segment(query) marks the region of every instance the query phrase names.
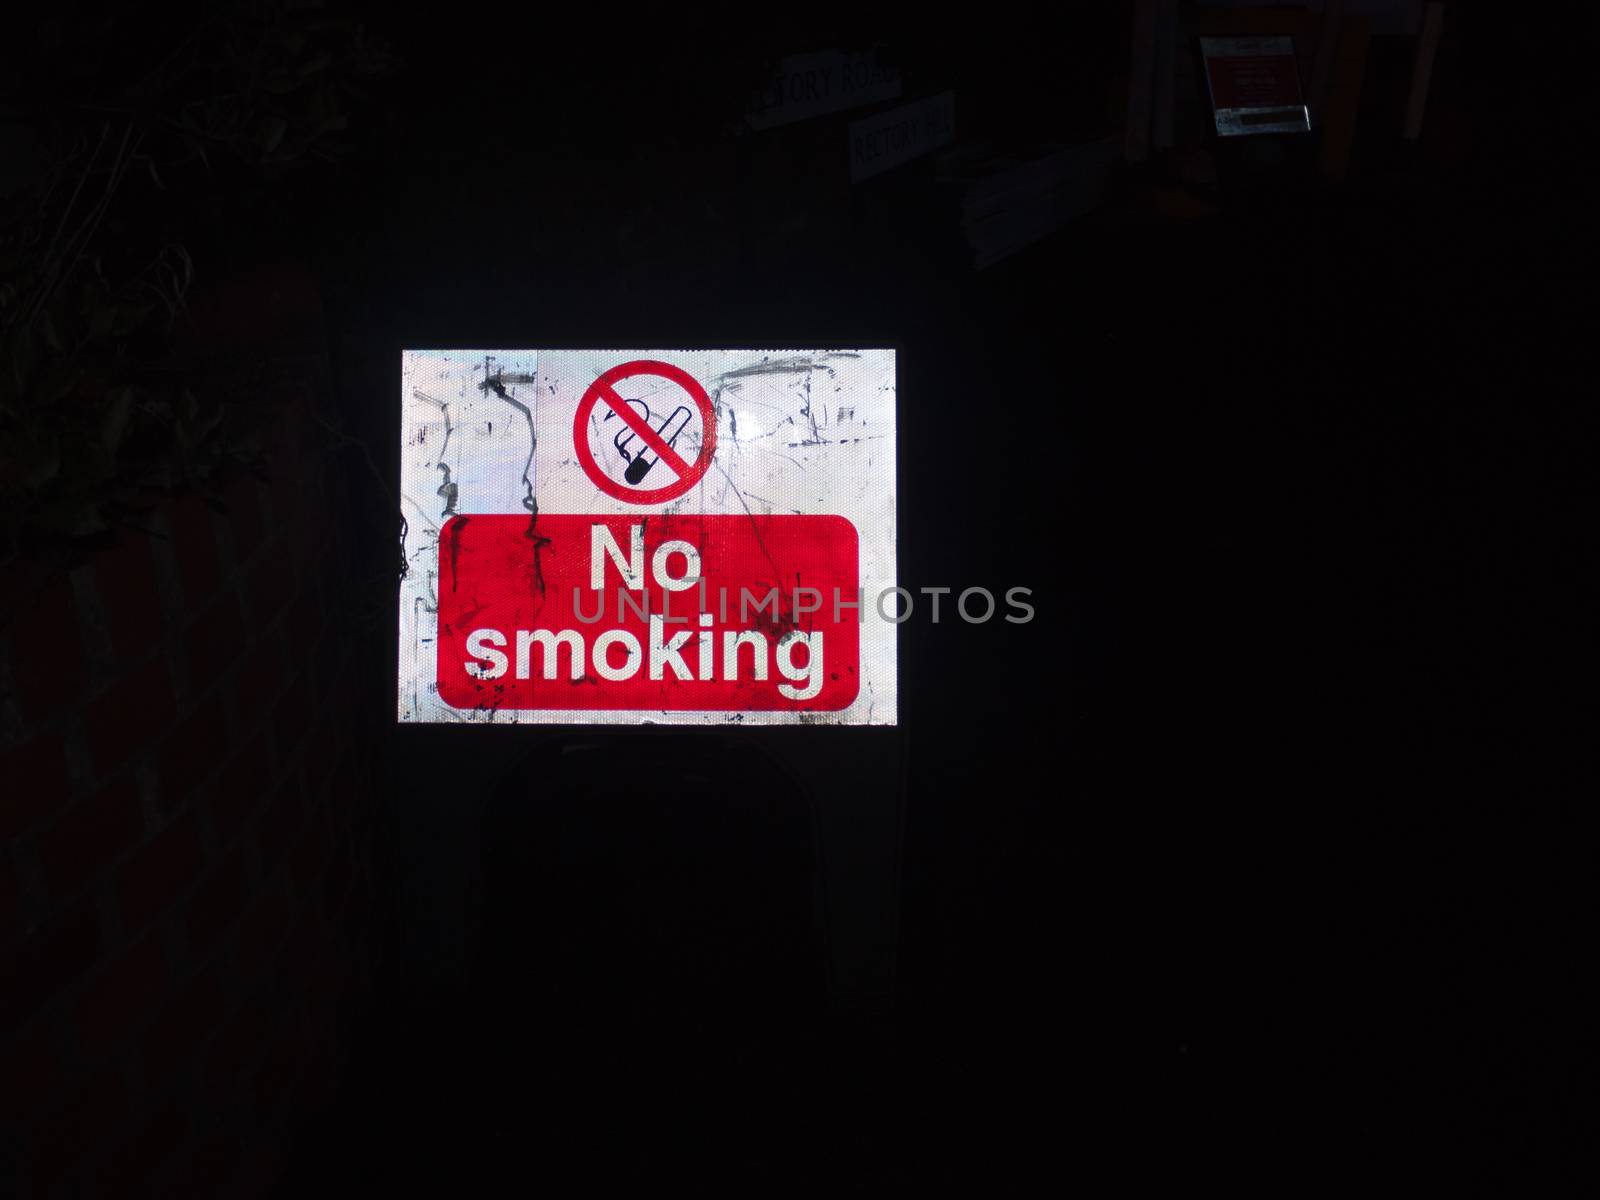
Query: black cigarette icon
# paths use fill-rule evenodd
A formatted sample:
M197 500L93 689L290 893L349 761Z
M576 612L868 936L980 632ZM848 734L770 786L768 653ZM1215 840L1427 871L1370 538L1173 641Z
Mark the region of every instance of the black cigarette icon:
M624 474L625 481L632 486L640 483L659 459L645 446L641 444L636 453L630 453L628 447L636 436L630 428L618 433L614 439L614 446L629 464ZM657 431L667 446L675 448L676 438L686 429L692 410L680 404L668 415ZM647 423L651 420L648 408L642 401L627 401L644 409L644 417Z

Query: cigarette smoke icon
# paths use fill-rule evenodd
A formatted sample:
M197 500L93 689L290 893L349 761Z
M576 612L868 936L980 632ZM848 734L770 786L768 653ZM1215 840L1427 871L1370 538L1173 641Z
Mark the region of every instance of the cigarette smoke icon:
M625 481L632 486L640 483L659 459L642 443L635 452L628 449L637 436L631 428L625 428L617 433L613 440L614 447L629 465L624 474ZM675 448L676 439L688 425L692 410L679 404L662 422L657 432L668 446ZM651 422L651 413L645 401L628 399L624 402L640 411L646 423ZM607 419L616 414L607 413Z

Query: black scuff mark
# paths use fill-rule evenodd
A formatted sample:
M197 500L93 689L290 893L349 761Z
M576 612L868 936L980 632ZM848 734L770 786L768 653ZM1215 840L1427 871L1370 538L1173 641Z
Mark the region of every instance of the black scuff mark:
M820 425L812 408L812 373L817 370L826 371L838 390L837 370L828 361L835 359L860 359L860 353L840 351L811 356L804 355L773 360L765 359L758 364L721 373L716 378L715 383L719 392L724 386L737 390L738 384L729 382L741 377L761 375L796 374L803 376L801 385L803 392L801 413L809 427L809 436L804 441L790 445L827 445L820 437L820 427L827 424L826 406Z
M756 375L781 374L805 372L821 367L827 369L825 365L827 360L839 358L856 359L862 357L859 352L829 352L815 357L806 355L777 359L769 359L757 364L721 373L717 377L718 384L733 379Z
M443 417L445 428L445 436L440 448L438 457L442 459L447 450L453 427L449 413L449 403L438 399L418 389L413 389L413 396L440 409Z
M436 465L444 474L444 480L435 494L445 500L445 506L441 514L442 518L455 515L458 492L457 485L452 481L450 470L443 460L448 449L453 427L449 411L449 402L438 399L419 389L413 389L413 397L439 409L444 423L444 439L439 450ZM408 530L402 529L402 547ZM426 432L425 426L419 435L419 442ZM402 579L407 568L402 564Z
M449 533L451 570L451 590L454 594L457 589L459 576L458 567L460 548L460 540L462 531L469 522L469 518L458 516L451 524Z
M534 567L534 586L541 599L547 592L542 570L542 550L551 544L550 539L540 534L537 528L538 508L531 476L537 444L537 438L532 410L510 394L507 384L536 382L532 374L490 373L491 358L485 358L486 377L479 389L490 391L522 414L527 425L530 445L522 474L525 490L521 503L529 514L529 523L524 535L532 544Z
M441 513L441 518L449 517L457 514L458 485L452 480L449 466L442 462L438 462L435 467L443 473L443 481L435 493L445 500L445 506Z
M538 507L530 482L522 503L531 516L524 537L532 543L535 588L542 599L546 593L546 587L542 571L542 551L552 543L550 538L537 532Z
M522 476L530 497L532 493L531 473L537 441L532 410L511 395L507 388L507 383L524 382L528 380L523 376L513 376L501 373L487 376L483 383L479 385L481 390L489 390L522 414L528 429L530 445ZM529 504L525 499L524 506Z
M800 625L793 611L792 599L786 608L784 595L781 588L771 587L765 592L758 592L758 599L764 600L766 595L776 593L776 600L770 607L763 603L756 607L753 613L748 612L741 599L739 622L753 630L763 633L779 645L785 645L800 632ZM763 586L758 582L757 589Z
M855 438L840 438L833 442L825 439L809 440L798 442L791 442L784 444L789 448L837 444L841 445L882 439L888 435L869 435Z

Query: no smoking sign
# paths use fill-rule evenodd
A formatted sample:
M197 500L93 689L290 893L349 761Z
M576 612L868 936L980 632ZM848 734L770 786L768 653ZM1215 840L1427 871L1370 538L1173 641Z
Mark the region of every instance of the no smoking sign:
M894 723L896 714L895 606L876 603L895 588L895 360L889 350L693 351L501 351L407 351L403 364L402 474L407 527L400 611L398 716L407 721L655 723Z

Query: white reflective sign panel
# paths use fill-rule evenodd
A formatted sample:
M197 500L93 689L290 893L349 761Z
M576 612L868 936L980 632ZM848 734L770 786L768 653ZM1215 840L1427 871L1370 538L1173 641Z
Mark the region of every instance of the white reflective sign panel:
M406 527L399 611L398 716L404 722L893 724L896 718L895 353L879 350L415 350L402 361L401 479Z
M955 137L954 92L947 92L852 122L848 128L851 180L857 182L878 175L951 143Z

